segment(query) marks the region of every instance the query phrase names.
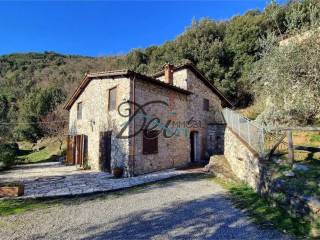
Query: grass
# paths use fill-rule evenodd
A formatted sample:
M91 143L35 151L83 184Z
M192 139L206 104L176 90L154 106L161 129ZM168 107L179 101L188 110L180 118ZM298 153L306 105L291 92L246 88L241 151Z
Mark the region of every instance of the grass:
M283 172L292 169L288 166L278 166L277 164L273 164L268 168L272 168L273 174L273 179L282 179L284 183L283 187L294 192L298 195L305 196L314 196L320 199L320 189L318 185L320 182L320 164L308 164L309 170L305 172L301 171L294 171L295 175L294 177L286 177Z
M320 153L318 149L320 146L320 137L319 132L313 131L293 131L293 142L295 146L301 146L298 151L296 148L294 151L294 163L298 164L302 164L308 167L309 170L305 171L300 171L294 170L295 176L291 178L284 176L284 172L293 169L289 163L288 152L287 148L279 150L275 156L275 158L282 159L283 163L280 165L272 162L268 164L269 170L273 172L273 179L279 179L284 180L284 187L289 190L299 195L314 196L320 199Z
M52 160L52 156L46 148L44 148L44 149L26 154L20 155L18 157L19 160L23 160L20 162L25 163L34 163L47 162Z
M14 215L19 214L36 209L41 209L58 204L58 201L52 201L54 200L49 201L33 200L16 200L9 199L5 200L1 200L0 203L0 217L3 216Z
M319 142L320 144L320 135L318 134L316 135L312 135L310 138L310 142L316 142L319 147L320 147Z
M304 151L294 150L294 163L304 165L308 167L308 171L300 171L294 170L295 176L293 177L286 177L284 174L285 171L293 170L291 166L288 159L288 152L283 152L278 154L277 158L282 159L284 163L278 164L271 162L267 165L269 169L273 173L272 178L284 180L284 187L298 194L298 195L313 196L320 198L320 189L318 185L320 182L320 152L313 153Z
M310 234L311 226L310 222L301 219L293 218L284 210L278 207L275 207L272 203L265 199L261 197L251 189L251 188L244 184L226 182L220 179L213 180L216 181L224 187L229 190L230 194L230 198L236 207L245 210L252 220L261 226L264 227L272 226L283 232L294 235L298 237L305 237ZM280 199L284 196L279 196Z
M320 147L320 136L319 132L315 131L293 131L293 141L294 145L303 146Z
M19 148L20 150L17 159L17 163L19 164L48 162L53 161L57 161L58 156L60 155L59 152L59 143L51 139L46 139L44 143L40 145L39 151L34 151L32 148L32 144L27 142L20 142L19 144ZM63 146L64 150L65 146Z

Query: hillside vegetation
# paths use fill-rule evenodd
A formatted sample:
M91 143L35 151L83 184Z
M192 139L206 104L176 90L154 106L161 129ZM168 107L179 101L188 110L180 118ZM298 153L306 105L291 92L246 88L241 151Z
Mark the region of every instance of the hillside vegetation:
M149 74L159 71L165 62L169 62L177 65L187 60L191 60L237 107L245 107L254 103L256 99L264 99L266 95L270 96L270 102L279 97L282 89L293 88L297 87L292 83L287 84L287 79L298 75L302 77L316 72L308 72L290 71L290 75L283 78L278 78L277 73L271 70L278 62L289 61L290 54L297 55L295 52L289 53L280 58L281 52L277 52L279 40L287 36L296 34L315 27L319 22L320 5L318 0L306 0L304 1L291 1L285 5L279 5L272 1L264 11L250 11L241 16L236 16L227 21L219 22L207 18L199 21L194 21L179 37L160 46L153 46L143 49L135 49L123 56L94 58L90 57L62 55L53 52L18 54L0 56L0 123L0 141L37 140L52 133L52 128L38 123L48 121L62 122L67 119L66 113L62 110L62 106L83 77L84 73L98 71L127 68L143 73ZM280 81L283 85L274 95L264 87L263 83L268 78L264 71L272 76L273 82L269 82L270 89ZM291 113L293 117L300 106L308 107L307 101L295 106L291 105L281 110L280 121L282 114ZM313 109L308 114L307 124L314 122L319 109ZM317 76L312 76L299 85L306 85L311 78L315 82L319 82ZM297 56L296 60L289 64L294 69L299 60L306 58ZM262 122L269 121L271 114L266 114ZM319 60L317 54L311 61ZM266 110L265 105L257 115ZM298 112L300 119L305 112ZM282 65L278 68L284 69L287 65ZM288 118L285 122L290 122L293 118ZM313 51L304 51L312 55ZM319 65L312 66L317 70ZM318 99L313 99L311 105ZM291 93L287 91L286 96Z

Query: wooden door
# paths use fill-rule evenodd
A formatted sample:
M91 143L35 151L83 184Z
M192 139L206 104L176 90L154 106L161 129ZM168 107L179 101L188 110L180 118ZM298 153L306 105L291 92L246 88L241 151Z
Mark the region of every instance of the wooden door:
M111 172L111 143L112 131L102 132L101 143L102 153L101 160L101 166L102 170L107 172Z
M195 132L191 132L190 135L190 149L191 147L190 154L190 158L191 162L195 162L195 151L194 136Z

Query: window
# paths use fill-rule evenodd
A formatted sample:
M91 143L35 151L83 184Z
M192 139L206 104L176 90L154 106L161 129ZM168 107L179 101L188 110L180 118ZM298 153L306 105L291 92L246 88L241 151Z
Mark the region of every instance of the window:
M209 111L209 100L207 99L203 99L203 110L205 111Z
M155 130L144 130L143 133L143 154L154 154L158 153L158 139L159 131Z
M116 87L109 90L108 106L108 111L116 110Z
M83 106L82 102L79 102L77 105L77 118L78 120L82 120L82 112Z

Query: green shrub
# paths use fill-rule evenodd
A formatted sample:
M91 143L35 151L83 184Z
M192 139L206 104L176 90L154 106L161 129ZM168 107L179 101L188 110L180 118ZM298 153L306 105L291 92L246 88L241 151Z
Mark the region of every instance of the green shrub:
M0 147L0 170L9 168L11 166L15 163L15 160L19 149L17 144L15 143L11 143L9 144L1 144Z

